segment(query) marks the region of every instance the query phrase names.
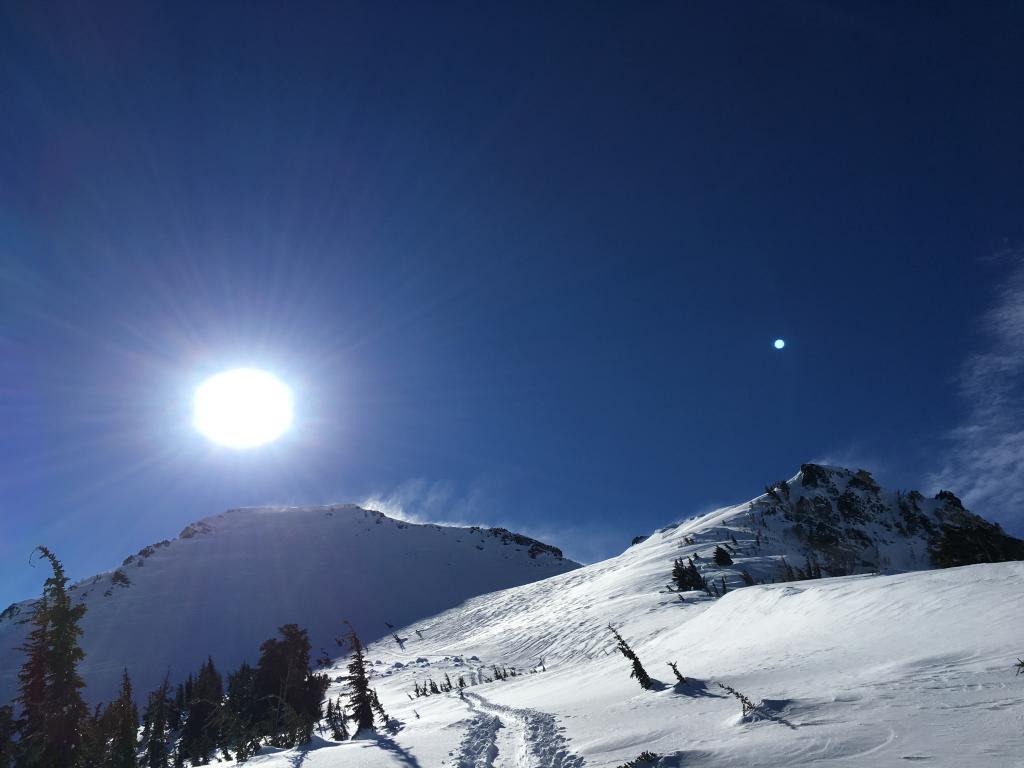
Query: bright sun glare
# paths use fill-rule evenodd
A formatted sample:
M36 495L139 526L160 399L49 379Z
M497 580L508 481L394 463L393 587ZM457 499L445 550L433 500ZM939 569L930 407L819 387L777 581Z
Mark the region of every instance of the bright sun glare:
M271 442L281 436L292 423L293 414L292 393L286 385L265 370L239 368L217 374L206 380L195 392L193 425L212 442L234 448L252 448Z

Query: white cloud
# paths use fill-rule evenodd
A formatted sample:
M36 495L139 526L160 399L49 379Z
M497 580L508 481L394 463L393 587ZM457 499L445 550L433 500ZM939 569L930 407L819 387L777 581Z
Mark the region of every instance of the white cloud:
M930 478L931 485L949 488L962 497L969 508L985 517L1002 523L1019 534L1024 528L1024 250L999 255L1012 263L1012 270L997 294L996 302L982 320L986 341L984 349L965 360L959 379L960 392L968 409L963 422L949 434L950 445L941 470Z

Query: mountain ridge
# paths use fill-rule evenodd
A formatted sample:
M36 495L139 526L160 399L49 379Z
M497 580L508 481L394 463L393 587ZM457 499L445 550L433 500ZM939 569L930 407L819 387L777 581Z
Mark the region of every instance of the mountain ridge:
M267 507L231 509L188 524L177 538L154 543L125 558L117 567L76 582L71 588L72 599L88 607L83 621L85 658L81 668L90 701L109 700L125 665L141 691L153 687L170 667L172 677L185 677L210 655L224 668L255 659L260 643L287 622L307 627L315 648L328 649L347 618L370 640L387 634L386 624L398 626L448 608L481 593L514 586L580 567L551 545L505 530L405 522L349 503L313 507ZM0 613L0 701L13 698L21 642L34 599L13 604Z

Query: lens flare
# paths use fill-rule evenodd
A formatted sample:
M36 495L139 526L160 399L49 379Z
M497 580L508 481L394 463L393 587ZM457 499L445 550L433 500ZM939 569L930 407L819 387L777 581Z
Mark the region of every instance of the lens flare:
M780 350L784 348L786 343L782 338L777 338L773 344L775 349Z
M257 369L240 368L223 372L208 379L195 391L193 426L213 442L227 447L243 449L257 447L276 440L290 427L293 419L292 391L271 373Z

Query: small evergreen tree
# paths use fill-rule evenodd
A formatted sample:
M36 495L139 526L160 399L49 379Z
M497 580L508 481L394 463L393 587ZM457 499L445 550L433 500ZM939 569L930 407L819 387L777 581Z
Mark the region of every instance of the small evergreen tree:
M716 545L713 556L713 558L716 564L721 567L728 566L733 564L732 558L729 554L723 547Z
M672 578L675 585L680 591L701 590L705 589L704 579L700 574L692 559L685 563L682 558L678 558L673 562Z
M327 725L331 733L332 738L338 741L343 741L348 739L347 726L347 718L344 705L339 695L337 701L329 700L327 709L326 718Z
M686 684L687 681L685 677L681 675L677 667L677 662L667 662L668 665L676 678L678 683L682 684Z
M718 685L740 701L742 715L746 716L757 709L756 705L751 702L749 698L732 687L722 683L718 683Z
M80 753L80 765L89 767L106 765L110 758L110 751L109 746L113 736L110 732L111 719L105 711L103 705L98 704L90 716L87 716L83 722L83 732L82 749Z
M369 685L364 648L354 629L350 627L350 631L346 637L351 648L352 657L348 665L349 704L356 727L356 734L364 730L374 730L374 697ZM432 680L430 684L433 692L437 692L436 685Z
M18 649L25 654L25 660L18 674L19 694L16 700L21 707L20 734L17 750L20 765L31 765L39 762L43 754L45 729L47 682L47 657L49 620L46 594L34 604L33 613L30 620L32 628L28 634L25 641Z
M143 715L144 730L143 737L143 764L148 768L168 768L170 753L171 710L173 702L170 698L170 679L166 675L160 686L149 695Z
M380 701L377 693L375 689L370 689L370 694L371 706L375 714L380 720L382 726L386 726L390 719L383 707Z
M208 764L210 757L220 742L220 723L219 711L223 696L223 688L222 679L215 667L211 657L202 666L192 686L188 704L187 718L183 726L180 747L193 766ZM187 682L185 691L188 698L189 686Z
M648 690L652 687L652 680L646 672L636 654L610 623L608 628L616 639L617 645L617 649L628 659L632 662L632 668L631 677L637 679L638 683L643 689Z
M753 586L755 583L754 579L748 571L744 569L740 571L740 576L746 586Z
M184 714L186 710L185 685L180 682L176 689L174 698L169 710L169 726L172 731L180 730Z
M266 734L261 728L260 716L261 712L256 692L256 673L248 663L243 662L237 670L228 676L225 701L222 708L221 745L223 751L234 750L237 762L242 763L259 751L261 737Z
M107 710L111 720L112 741L110 748L110 758L106 765L110 768L137 768L136 752L137 748L138 712L133 698L131 682L126 668L123 672L121 688L118 697Z

